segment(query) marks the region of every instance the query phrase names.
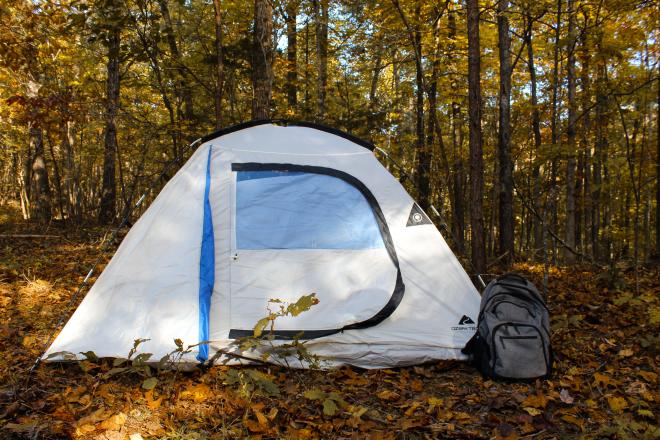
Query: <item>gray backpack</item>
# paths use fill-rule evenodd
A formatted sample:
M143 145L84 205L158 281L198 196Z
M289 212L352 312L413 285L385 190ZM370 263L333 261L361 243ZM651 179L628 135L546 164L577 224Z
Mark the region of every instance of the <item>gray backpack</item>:
M472 363L486 377L497 379L526 380L550 376L553 361L550 339L549 313L544 301L535 286L523 277L516 274L506 274L490 282L482 295L480 311L476 333L463 350L464 354L470 355Z

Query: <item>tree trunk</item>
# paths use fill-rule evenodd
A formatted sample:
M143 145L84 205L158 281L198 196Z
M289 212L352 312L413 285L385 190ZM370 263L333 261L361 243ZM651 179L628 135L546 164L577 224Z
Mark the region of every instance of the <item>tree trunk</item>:
M604 247L600 242L602 215L601 217L602 172L604 165L606 144L607 146L606 129L607 96L606 93L606 64L603 56L597 57L596 74L596 99L595 132L595 139L593 177L594 186L592 199L593 203L593 210L592 219L593 223L592 232L592 244L594 256L597 260L605 256ZM599 41L597 44L597 51L602 54L602 36L599 36Z
M252 119L268 119L270 116L270 102L272 90L273 75L272 71L273 49L273 20L272 22L273 10L271 0L255 0L253 46L253 52L252 57L253 65L252 84L253 82Z
M62 127L62 148L64 156L64 189L67 207L68 218L79 222L81 214L80 209L78 193L78 180L75 168L73 145L74 141L71 126L71 121L67 120Z
M297 65L297 20L298 4L299 0L288 0L286 7L286 22L287 44L287 59L286 84L287 100L290 114L297 114L297 84L298 80Z
M108 41L108 54L107 69L105 127L104 140L104 150L103 171L100 206L98 217L99 222L106 223L113 221L116 215L116 180L115 171L117 146L116 119L119 104L120 82L119 67L120 45L120 29L116 27L109 30Z
M657 130L656 137L656 178L656 217L655 222L656 244L656 249L655 251L656 255L660 255L660 81L656 81L656 85L658 90L657 103L656 130Z
M534 139L535 159L532 171L533 189L533 200L536 205L535 209L539 209L538 201L540 200L541 194L540 164L539 157L541 153L542 139L540 125L540 115L537 92L537 79L535 67L534 54L532 35L531 14L527 15L529 30L527 34L527 44L528 66L530 77L530 86L532 110L532 126ZM532 224L534 237L534 255L543 248L543 231L540 219L533 216Z
M559 80L560 49L561 41L561 21L563 0L557 0L557 9L554 45L554 54L552 78L552 103L551 126L552 159L551 166L551 176L549 200L549 208L551 212L552 230L556 232L558 224L558 201L557 186L558 162L559 158L558 145L558 132L559 104L558 100ZM557 247L556 240L553 239L552 254L553 264L557 265Z
M31 199L31 204L34 208L33 212L34 218L42 222L48 222L51 218L51 195L45 159L43 137L43 132L41 128L33 125L29 129L30 145L30 150L34 152L33 158L31 163L32 189L30 193Z
M575 92L576 88L575 71L575 47L576 41L574 0L568 0L568 45L567 50L568 60L567 64L568 100L567 150L566 193L566 234L565 239L566 245L574 249L576 241L576 178L575 174L576 162L576 113ZM572 263L575 258L574 252L564 251L564 257L567 262Z
M458 81L452 78L451 83L452 98L451 107L451 126L452 152L454 164L453 183L452 211L453 213L452 230L459 252L463 253L465 249L464 239L465 235L464 192L463 194L464 166L462 151L461 109L460 104L456 98L460 94ZM454 8L455 6L450 2L448 5L448 27L449 35L448 56L447 56L450 66L455 62L454 52L457 48L455 43L457 32L456 18Z
M223 48L222 15L221 0L213 0L214 5L215 23L215 30L216 70L216 84L214 100L215 104L215 124L217 130L223 126L222 110L222 104L224 85L224 71Z
M192 121L194 117L192 94L188 78L188 74L182 62L174 31L171 17L168 5L168 0L158 0L160 8L164 21L164 30L174 65L178 75L178 86L184 106L184 118L188 121Z
M422 209L427 210L430 204L430 187L429 174L431 158L425 140L424 113L424 74L422 60L422 36L420 26L420 5L418 2L416 10L416 20L413 43L415 52L416 72L416 148L418 157L416 175L416 185L419 190L419 202Z
M590 95L590 51L588 45L588 30L589 18L587 12L583 12L584 18L584 27L581 36L580 65L581 63L581 111L582 113L580 149L584 155L583 175L584 183L581 197L583 201L581 209L582 213L581 217L583 222L582 232L584 237L581 248L583 252L587 251L589 241L588 234L592 224L592 207L593 201L591 197L591 146L589 142L590 126L590 110L591 106Z
M471 244L472 253L471 257L474 268L478 274L486 272L486 258L484 244L483 206L483 159L481 121L480 57L479 14L478 0L467 0L468 65L468 101L469 123L470 171L470 215L472 239Z
M325 118L326 108L327 74L328 26L328 8L329 10L328 0L313 0L316 35L317 59L317 110L316 119L322 122Z
M497 21L498 33L500 86L499 91L499 119L498 148L499 170L499 253L505 256L500 260L508 267L512 261L514 256L514 224L513 201L513 165L511 155L510 132L511 132L510 123L511 73L510 41L508 12L509 4L508 0L499 0L498 5L498 12Z

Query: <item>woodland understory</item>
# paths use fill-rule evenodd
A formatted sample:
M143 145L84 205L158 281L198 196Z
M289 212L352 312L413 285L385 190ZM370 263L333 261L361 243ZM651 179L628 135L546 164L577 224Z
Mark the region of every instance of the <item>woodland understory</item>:
M241 438L590 438L659 439L658 353L660 322L660 67L657 43L660 29L658 3L646 0L362 0L0 0L0 438ZM375 143L374 153L434 221L470 275L518 270L547 292L556 362L553 378L523 385L484 381L472 367L462 362L441 362L406 368L368 371L351 368L300 371L268 366L158 372L141 364L93 359L73 364L43 364L28 374L35 360L80 301L74 292L100 254L94 281L126 232L190 155L190 142L219 128L256 118L307 120L328 125ZM115 240L108 231L121 225Z
M660 320L660 271L657 266L639 268L639 294L635 293L635 272L629 263L607 268L583 264L550 269L548 303L552 319L552 340L556 360L553 378L527 384L486 381L468 363L444 361L412 367L370 371L347 367L326 371L302 370L263 366L228 367L220 366L189 372L153 371L148 375L134 371L114 375L112 360L91 360L68 364L41 364L30 376L29 371L61 317L72 312L69 300L98 254L104 231L98 228L65 228L9 221L10 213L4 208L0 227L0 438L53 438L124 439L138 433L143 438L332 438L411 439L438 438L555 439L578 438L655 439L660 433L658 425L658 355ZM542 264L516 263L513 268L540 285L543 274ZM102 266L113 255L111 248L103 253Z

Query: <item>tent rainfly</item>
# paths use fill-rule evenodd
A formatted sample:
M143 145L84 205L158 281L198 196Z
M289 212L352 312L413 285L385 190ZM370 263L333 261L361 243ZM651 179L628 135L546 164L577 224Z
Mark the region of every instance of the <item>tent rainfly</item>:
M175 337L190 345L207 340L182 358L181 362L203 362L240 337L249 335L257 321L266 316L270 298L294 303L300 296L315 293L319 303L300 315L278 318L275 322L275 344L301 333L309 351L330 365L348 364L366 368L381 368L421 363L438 359L464 359L460 350L475 332L480 296L438 230L400 184L375 158L372 144L340 131L316 124L295 122L254 121L227 128L206 137L186 164L172 178L126 236L118 250L43 358L56 361L66 358L62 353L94 352L99 357L124 357L137 338L148 338L139 348L157 359L173 350Z

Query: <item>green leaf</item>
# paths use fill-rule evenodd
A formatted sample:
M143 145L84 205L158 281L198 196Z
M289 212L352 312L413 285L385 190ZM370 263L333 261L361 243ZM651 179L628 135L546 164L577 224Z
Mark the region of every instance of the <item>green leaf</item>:
M94 363L98 363L99 360L96 354L92 351L88 351L86 352L80 352L86 359L87 360Z
M317 305L319 301L315 293L311 293L313 294L301 296L294 304L290 304L287 309L288 313L295 317L301 313L309 310L312 306Z
M158 379L154 377L152 377L144 380L142 384L142 388L146 390L150 390L154 388L157 384L158 383Z
M323 402L323 414L327 416L333 416L337 413L338 408L334 400L330 399L325 399Z
M254 327L253 331L253 335L256 339L262 335L263 331L266 327L270 321L270 317L266 317L259 320Z
M308 390L303 394L305 398L312 400L318 400L325 399L326 397L326 393L321 390L317 388L312 389Z
M124 358L115 358L113 361L113 367L118 367L128 362L128 359Z
M142 353L138 355L133 359L132 364L134 366L140 366L142 365L151 358L152 354L150 353Z

